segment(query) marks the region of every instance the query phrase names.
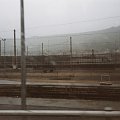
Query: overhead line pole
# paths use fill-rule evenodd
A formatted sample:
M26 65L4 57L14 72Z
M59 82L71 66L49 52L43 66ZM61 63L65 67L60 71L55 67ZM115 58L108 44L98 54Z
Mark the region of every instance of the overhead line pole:
M44 63L44 46L42 42L42 66Z
M26 108L26 63L25 48L25 32L24 17L24 1L22 0L20 0L21 15L21 109L25 110Z
M72 37L70 37L70 55L72 59Z
M1 39L0 41L0 57L1 55Z
M72 37L70 35L70 62L71 70L73 70L72 67L72 58L73 54L72 47Z
M13 69L16 69L17 65L16 67L16 30L14 28L14 58Z
M4 43L4 70L5 72L6 62L6 47L5 43L6 39L2 39L2 40Z
M44 53L43 52L43 42L42 45L42 57Z
M27 45L27 57L29 53L29 49Z

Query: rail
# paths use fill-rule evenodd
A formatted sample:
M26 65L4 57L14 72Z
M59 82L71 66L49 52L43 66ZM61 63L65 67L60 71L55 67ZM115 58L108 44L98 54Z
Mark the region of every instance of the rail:
M0 110L0 116L81 116L85 117L83 116L87 117L85 116L98 117L120 117L120 111L71 111L65 110L67 111L63 110Z

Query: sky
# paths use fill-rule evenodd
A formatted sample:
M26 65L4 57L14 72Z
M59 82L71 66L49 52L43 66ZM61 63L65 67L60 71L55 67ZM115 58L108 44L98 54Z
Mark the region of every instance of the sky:
M98 30L120 25L120 0L24 0L25 16L25 27L26 37L39 36L43 36L61 34L77 33ZM6 38L13 37L13 29L16 29L17 33L17 37L20 37L20 0L0 0L0 16L1 14L0 21L0 37L2 38Z

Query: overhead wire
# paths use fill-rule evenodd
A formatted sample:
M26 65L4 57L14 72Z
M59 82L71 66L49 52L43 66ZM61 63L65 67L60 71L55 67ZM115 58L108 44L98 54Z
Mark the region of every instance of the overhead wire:
M86 22L90 22L99 21L111 19L120 18L120 16L108 16L110 17L99 18L86 20L78 21L65 23L57 24L45 25L41 25L39 26L26 28L26 30L30 29L29 30L43 27L50 27L59 26L63 26L68 25L81 23Z
M28 30L44 27L48 27L59 26L63 26L72 24L76 24L86 22L90 22L99 21L111 19L120 18L119 14L118 16L112 16L101 18L92 19L86 20L77 21L65 23L58 24L44 25L37 26L33 27L29 27L25 29ZM0 31L0 33L5 32L11 32L14 30L2 30L4 31ZM18 33L19 31L20 33L20 30L16 29Z

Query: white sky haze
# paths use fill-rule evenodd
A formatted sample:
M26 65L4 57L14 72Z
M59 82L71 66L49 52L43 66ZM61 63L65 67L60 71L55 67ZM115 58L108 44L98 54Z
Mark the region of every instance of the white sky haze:
M120 16L120 0L24 0L25 5L25 21L26 35L27 37L34 36L52 35L57 34L77 33L96 30L107 28L114 26L119 26L120 24L120 17L116 17L116 16ZM0 28L1 36L11 37L11 32L6 32L15 29L18 31L20 30L20 0L0 0L0 13L1 17L0 22ZM102 18L107 18L109 19L100 20L98 20ZM108 18L110 17L114 17L115 15L115 18ZM95 20L96 21L91 21L91 20ZM86 21L87 22L82 22L82 21ZM18 35L19 37L19 32Z

